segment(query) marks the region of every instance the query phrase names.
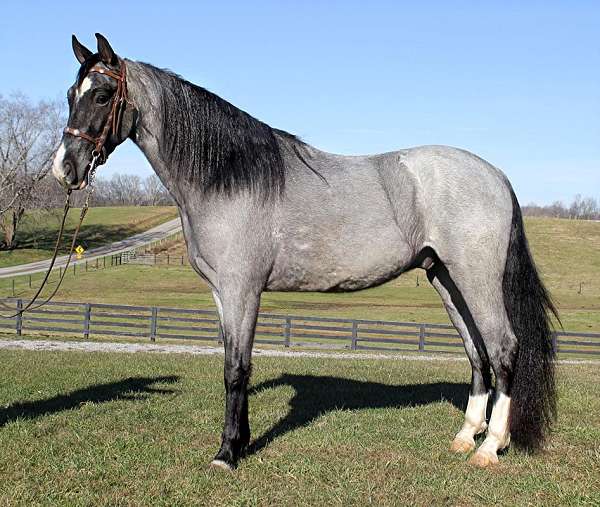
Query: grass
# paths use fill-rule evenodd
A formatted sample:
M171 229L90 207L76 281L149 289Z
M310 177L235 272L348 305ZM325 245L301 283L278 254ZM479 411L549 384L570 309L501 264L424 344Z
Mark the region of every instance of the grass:
M80 243L85 249L101 246L105 244L120 240L128 236L144 231L178 216L176 208L172 206L159 206L135 207L92 207L87 214L80 233ZM62 218L62 210L54 210L50 212L44 211L32 211L26 215L17 234L17 247L13 250L0 252L0 267L6 267L46 259L51 257ZM79 220L80 209L73 208L69 213L66 228L61 247L60 253L68 253L72 235Z
M535 258L544 279L558 306L565 330L600 332L600 223L539 218L528 218L526 222L527 232ZM262 311L278 313L356 318L397 320L415 322L450 323L438 295L427 281L422 269L405 274L381 287L353 293L339 294L307 293L264 293L262 300ZM63 300L200 308L213 307L210 290L189 266L131 266L67 277L56 299ZM23 277L17 284L16 295L26 297L32 293ZM12 290L9 280L0 281L0 291L8 296ZM181 255L181 244L170 247L174 255ZM579 282L584 281L580 295Z
M222 358L173 355L0 351L4 371L0 383L0 503L26 505L415 505L598 505L600 501L600 382L596 365L565 365L558 367L559 417L551 443L543 454L528 457L510 449L493 471L470 468L465 458L446 451L462 420L470 369L466 362L441 362L256 358L249 406L255 448L233 475L206 466L218 448L223 414Z

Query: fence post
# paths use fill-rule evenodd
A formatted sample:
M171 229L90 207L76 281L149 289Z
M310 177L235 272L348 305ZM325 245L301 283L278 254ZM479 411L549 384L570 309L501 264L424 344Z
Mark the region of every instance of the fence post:
M284 347L288 348L290 347L291 337L291 319L290 317L286 317L284 325Z
M76 273L76 265L74 262L73 267L73 274L75 277Z
M32 288L32 276L30 273L29 278L29 288Z
M106 256L104 256L103 259L103 267L105 270L106 266Z
M419 352L424 352L425 348L425 326L420 324L419 329L419 341L418 348Z
M181 264L183 267L184 263L184 257L182 254L181 259Z
M12 282L12 295L14 298L15 294L15 280L13 277Z
M88 262L86 259L85 264L85 270L87 273L88 269Z
M554 353L557 353L558 351L558 341L557 332L553 332L552 335L552 345Z
M91 309L91 304L88 303L84 305L84 316L83 335L84 339L88 339L89 337L90 331Z
M151 319L150 336L150 340L153 342L157 341L156 340L157 329L158 309L157 307L152 307L151 312Z
M356 321L352 321L352 333L351 350L355 350L357 349L358 331L358 324Z
M154 265L156 265L157 256L155 252L154 257Z
M23 308L23 303L22 299L18 299L16 302L16 308L17 312L15 322L15 328L16 334L20 336L22 333L23 322L22 319L22 314L21 312Z
M170 265L170 256L171 255L167 254L167 265Z

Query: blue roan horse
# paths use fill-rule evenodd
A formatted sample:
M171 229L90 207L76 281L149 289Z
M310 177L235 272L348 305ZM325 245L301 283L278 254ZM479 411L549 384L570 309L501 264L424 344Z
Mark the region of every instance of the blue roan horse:
M177 203L192 266L211 287L224 332L226 409L221 446L212 464L233 469L250 442L247 391L256 318L262 291L354 291L382 284L408 270L422 268L441 297L451 319L461 335L472 367L472 381L464 424L451 443L453 452L468 453L475 449L474 435L487 431L485 439L470 460L479 467L498 463L497 452L511 443L530 452L544 443L556 411L552 348L549 312L555 310L538 276L525 237L520 207L506 176L490 164L467 151L441 146L425 146L376 155L349 157L322 152L287 133L268 126L215 95L167 71L143 63L119 58L104 37L98 34L98 52L93 54L73 37L74 54L81 65L74 85L68 90L69 124L54 160L53 173L69 189L83 188L87 184L91 165L104 162L111 152L128 137L140 148ZM485 411L494 372L496 397L488 424Z

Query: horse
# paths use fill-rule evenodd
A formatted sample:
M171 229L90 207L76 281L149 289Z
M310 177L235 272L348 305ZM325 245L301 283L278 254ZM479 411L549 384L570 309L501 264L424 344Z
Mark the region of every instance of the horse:
M367 156L345 156L323 152L291 134L265 124L211 92L167 70L117 56L106 38L98 33L95 54L72 36L73 51L80 66L74 84L68 89L69 121L53 162L53 174L68 190L84 189L95 170L127 138L140 148L178 206L191 265L212 291L224 339L225 416L220 448L210 464L232 471L249 447L248 392L254 334L262 291L298 291L349 292L377 286L415 268L423 268L462 338L472 372L464 423L451 442L451 452L471 454L470 463L483 468L498 463L498 452L512 445L529 453L544 447L556 415L552 314L559 317L536 269L525 234L520 205L505 174L473 153L447 146L423 146ZM485 438L476 451L475 436L485 432ZM487 407L490 394L494 399L488 423Z

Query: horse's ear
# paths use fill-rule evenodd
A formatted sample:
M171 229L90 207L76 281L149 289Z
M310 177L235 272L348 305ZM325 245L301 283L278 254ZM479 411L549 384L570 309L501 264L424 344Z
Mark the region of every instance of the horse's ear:
M117 57L115 53L109 43L107 39L100 33L95 34L98 44L98 52L101 58L102 62L108 65L113 65L117 63Z
M76 58L80 64L83 64L93 53L87 48L79 42L74 34L72 36L72 47Z

